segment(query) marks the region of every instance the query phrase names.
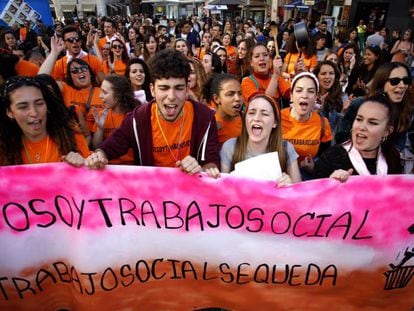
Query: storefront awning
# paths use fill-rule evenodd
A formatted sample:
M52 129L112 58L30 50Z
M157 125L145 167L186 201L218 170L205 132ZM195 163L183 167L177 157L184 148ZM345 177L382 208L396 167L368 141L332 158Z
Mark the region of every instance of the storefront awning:
M204 7L204 9L215 11L226 10L228 9L227 5L213 5L209 4Z
M96 5L94 4L86 4L82 3L82 11L87 12L95 12L96 10Z
M61 4L61 11L64 12L73 12L75 10L76 4Z
M239 0L214 0L210 2L209 5L241 5L245 5L245 1Z
M294 0L290 2L292 3L286 4L285 3L284 8L288 9L292 9L296 8L301 9L308 9L309 7L306 2L308 1L304 0ZM318 1L313 1L313 3L317 2Z

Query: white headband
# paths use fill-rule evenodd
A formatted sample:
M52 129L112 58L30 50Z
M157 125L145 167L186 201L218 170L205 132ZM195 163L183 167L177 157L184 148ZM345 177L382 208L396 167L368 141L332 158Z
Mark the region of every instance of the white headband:
M307 77L311 78L315 82L317 94L319 91L319 83L318 79L313 73L309 72L302 72L298 74L296 74L291 83L292 88L299 79L303 77Z

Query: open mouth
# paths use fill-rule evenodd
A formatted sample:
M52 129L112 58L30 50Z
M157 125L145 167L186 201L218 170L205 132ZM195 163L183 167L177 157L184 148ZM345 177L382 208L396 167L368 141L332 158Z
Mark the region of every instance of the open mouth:
M235 112L240 112L241 108L241 106L242 105L238 104L232 107Z
M86 82L86 75L82 74L78 76L79 81L83 83Z
M363 134L356 134L355 137L355 144L362 144L367 138L367 136Z
M32 129L32 130L36 131L41 129L41 124L42 124L41 120L35 120L31 122L29 122L29 124Z
M256 136L258 136L262 133L263 129L261 126L257 125L252 125L252 134Z
M306 102L301 102L299 103L300 107L305 109L308 108L309 104Z
M175 115L177 109L177 105L173 105L169 104L171 105L164 105L167 116L170 116L171 117Z

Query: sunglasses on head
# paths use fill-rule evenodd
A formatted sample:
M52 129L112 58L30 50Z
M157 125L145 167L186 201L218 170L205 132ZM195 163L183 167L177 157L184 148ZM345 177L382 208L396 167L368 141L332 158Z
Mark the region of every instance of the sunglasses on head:
M386 81L389 81L392 86L397 86L402 80L405 85L409 85L411 83L411 79L408 77L400 78L396 77L394 78L390 78Z
M82 40L78 37L71 37L73 38L68 38L65 40L66 42L75 43L79 42Z
M115 49L123 49L123 46L121 45L113 45L112 47Z
M71 68L70 71L72 74L76 74L86 72L88 71L88 66L87 66L83 65L85 66L75 67Z

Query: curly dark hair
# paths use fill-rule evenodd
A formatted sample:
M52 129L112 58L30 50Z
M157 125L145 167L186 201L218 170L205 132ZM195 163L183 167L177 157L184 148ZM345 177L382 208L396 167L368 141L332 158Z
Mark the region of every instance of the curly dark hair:
M56 142L60 153L64 155L71 151L78 152L78 150L75 139L75 124L71 119L67 108L58 96L46 85L41 81L36 78L23 77L17 76L7 80L2 89L0 100L0 121L2 125L0 128L0 166L22 164L23 160L21 154L23 147L22 139L23 133L20 127L15 120L10 119L7 114L12 103L10 97L13 92L23 87L34 87L40 90L47 106L47 114L46 129L47 133L52 140Z
M111 84L114 95L113 95L115 100L119 105L121 110L126 113L133 110L136 106L141 104L134 98L134 94L130 84L127 78L123 76L113 74L105 77L104 81L106 81Z
M189 77L191 69L188 61L186 57L180 52L176 50L169 49L165 49L156 53L153 58L149 61L149 66L151 81L153 83L157 80L163 79L176 78L183 78L187 81Z

